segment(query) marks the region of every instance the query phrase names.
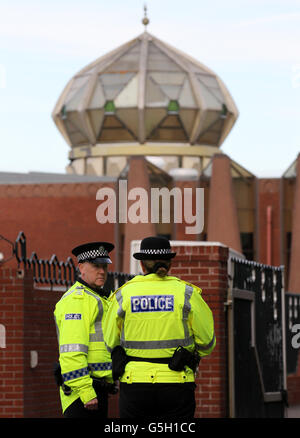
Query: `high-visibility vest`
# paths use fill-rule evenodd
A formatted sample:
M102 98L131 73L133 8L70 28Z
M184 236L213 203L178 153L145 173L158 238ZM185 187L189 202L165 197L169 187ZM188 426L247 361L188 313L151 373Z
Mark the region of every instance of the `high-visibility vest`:
M149 274L145 276L138 275L124 285L111 296L111 303L104 325L104 338L107 348L111 351L115 346L120 345L125 349L127 355L145 358L162 358L171 357L177 347L181 346L192 352L196 348L200 356L205 356L211 353L216 343L212 312L201 296L201 289L191 284L172 276L160 277L155 274ZM194 381L194 373L187 366L184 372L171 371L166 363L156 363L131 361L126 366L125 372L120 381L129 383L134 382L181 382Z
M64 383L72 389L71 395L65 395L61 388L60 393L63 412L64 410L79 397L84 404L96 397L96 393L92 385L92 380L91 376L100 377L105 377L107 381L112 382L111 357L104 344L103 337L103 322L106 316L109 303L107 299L99 295L89 288L77 281L62 297L56 305L54 313L57 328L57 332L59 347L59 360Z

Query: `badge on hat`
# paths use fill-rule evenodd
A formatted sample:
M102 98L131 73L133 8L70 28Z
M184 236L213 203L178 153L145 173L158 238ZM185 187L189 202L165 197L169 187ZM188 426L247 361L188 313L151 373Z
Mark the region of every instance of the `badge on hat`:
M103 264L108 263L112 263L108 253L114 249L114 245L110 243L106 242L92 242L90 243L83 244L76 247L72 250L72 254L76 256L78 263L88 262L93 263L101 263Z
M175 257L176 253L172 252L169 240L163 237L158 237L152 236L154 237L148 237L142 240L140 247L140 252L134 253L133 257L138 260L167 260Z

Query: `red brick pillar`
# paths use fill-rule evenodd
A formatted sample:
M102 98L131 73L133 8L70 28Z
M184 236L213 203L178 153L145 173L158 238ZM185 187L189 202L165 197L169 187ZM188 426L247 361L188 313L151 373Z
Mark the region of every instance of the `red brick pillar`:
M212 166L212 174L210 183L209 200L209 207L207 231L207 241L216 242L220 242L233 249L241 253L242 252L240 238L237 210L233 187L230 164L230 159L227 155L219 154L214 156Z
M300 153L297 159L297 172L295 188L293 208L292 223L292 235L291 250L290 267L288 287L288 291L295 293L300 293L300 278L299 271L300 249Z
M125 223L124 232L125 239L124 240L123 272L130 272L130 246L132 240L141 240L145 237L157 235L155 225L151 223L151 209L150 198L151 187L145 157L131 157L129 162L128 181L128 187L127 185L128 194L132 189L141 188L147 192L148 200L148 217L146 222L142 223L140 222L136 224L131 222L127 216L127 223ZM128 201L128 212L131 205L137 201Z
M196 381L197 386L196 395L196 411L195 416L199 418L223 418L228 416L228 408L227 385L228 378L227 361L227 345L226 314L224 311L224 305L227 295L227 272L228 248L221 245L199 242L180 242L173 241L172 248L177 252L177 256L173 260L171 274L194 284L202 289L202 296L213 312L215 328L215 333L217 341L216 347L211 355L201 360L198 375Z

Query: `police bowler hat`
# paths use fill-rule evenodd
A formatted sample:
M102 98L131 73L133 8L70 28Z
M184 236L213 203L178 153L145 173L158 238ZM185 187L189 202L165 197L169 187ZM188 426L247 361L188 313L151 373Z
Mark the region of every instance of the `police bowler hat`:
M139 252L133 254L133 257L138 260L166 260L175 257L176 253L171 251L171 248L169 240L163 237L158 237L152 236L154 237L149 237L145 238L141 241L140 248Z
M108 253L114 249L114 245L110 243L106 242L92 242L90 243L83 244L76 247L72 250L72 254L76 256L78 263L88 262L97 264L100 263L104 264L107 263L109 264L112 263Z

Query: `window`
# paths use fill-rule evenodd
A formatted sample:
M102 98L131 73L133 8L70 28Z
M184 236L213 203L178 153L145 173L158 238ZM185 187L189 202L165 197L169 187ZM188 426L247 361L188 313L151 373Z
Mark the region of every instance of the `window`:
M254 248L253 237L253 233L242 233L240 234L241 238L242 251L245 256L247 259L248 260L253 260L254 258Z

